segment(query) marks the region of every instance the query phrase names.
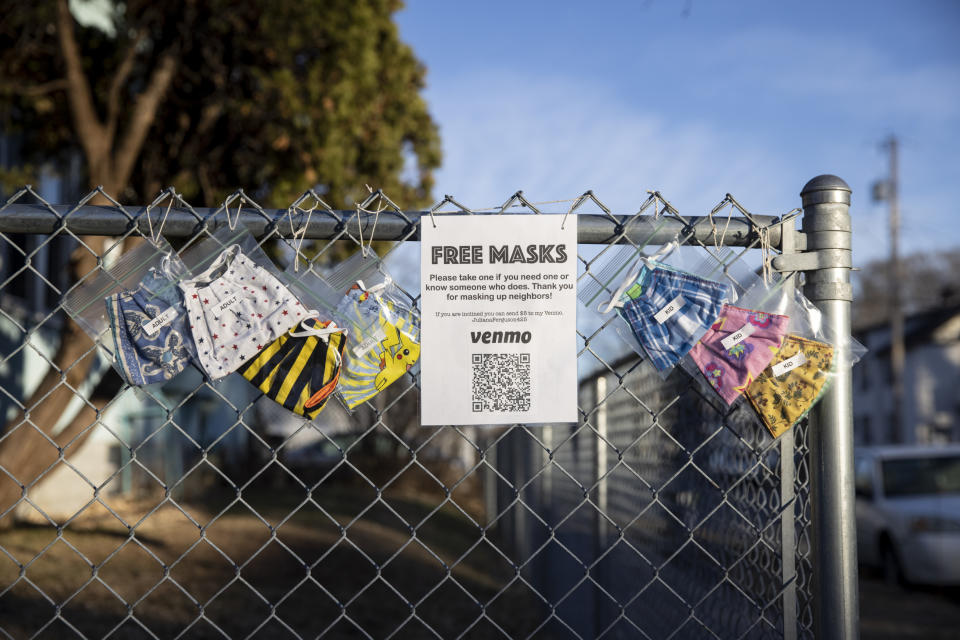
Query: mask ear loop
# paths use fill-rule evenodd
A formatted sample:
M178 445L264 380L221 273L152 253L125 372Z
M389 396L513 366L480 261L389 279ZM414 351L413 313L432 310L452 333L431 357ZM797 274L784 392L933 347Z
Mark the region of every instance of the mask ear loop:
M663 259L679 246L678 240L673 240L660 248L656 253L651 256L639 256L630 272L623 278L616 291L606 303L600 303L597 310L604 314L610 312L613 308L622 306L620 299L624 292L629 288L639 275L642 264L652 270L656 268L655 262Z
M381 199L376 211L371 211L357 205L358 219L358 227L360 238L360 245L361 253L365 259L372 251L372 244L375 231L379 218L380 213L386 208ZM362 233L362 225L359 224L359 214L360 210L366 213L372 213L375 215L374 222L371 228L369 239L366 245L364 245Z
M759 227L758 232L761 252L762 270L762 274L765 285L769 287L771 275L771 246L769 236L769 227Z
M392 279L389 275L385 275L383 282L374 285L368 289L362 280L357 280L357 283L361 289L369 295L373 295L380 309L381 313L385 314L388 322L393 322L393 318L392 313L382 297L380 293L392 284Z
M348 334L348 330L337 326L335 322L331 321L328 326L320 329L305 327L300 331L290 330L289 335L293 337L318 337L329 345L329 336L335 333L339 333L345 336ZM307 318L318 318L320 314L318 310L312 310L307 313ZM341 358L338 349L334 351L337 366L341 366Z
M718 239L718 228L714 220L714 213L712 210L709 214L709 219L711 224L715 250L715 255L719 255L720 247L725 241L725 237L732 219L733 211L732 201L729 205L726 223Z
M392 279L389 275L385 275L383 282L376 284L369 288L367 288L362 280L358 280L357 283L363 291L374 296L380 305L383 306L383 301L381 297L380 292L384 290L392 284Z

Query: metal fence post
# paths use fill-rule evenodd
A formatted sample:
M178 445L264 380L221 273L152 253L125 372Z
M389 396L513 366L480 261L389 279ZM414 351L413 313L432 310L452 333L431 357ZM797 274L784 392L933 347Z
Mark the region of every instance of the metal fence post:
M789 429L779 437L780 453L781 540L781 577L783 585L783 640L796 640L798 634L797 621L797 556L796 514L797 508L795 486L796 479L795 456L796 449L795 430ZM781 227L781 252L787 256L797 253L797 240L796 221L792 220ZM785 291L792 294L794 290L794 279L790 279L784 286Z
M814 411L809 436L811 483L814 622L817 640L851 640L859 637L856 533L853 472L853 427L851 366L848 349L837 349L836 377L831 387ZM807 238L807 251L818 251L818 269L806 272L805 294L823 312L825 324L840 338L850 335L852 289L849 281L851 240L851 225L849 211L851 190L843 180L833 175L822 175L808 181L801 193L804 212L802 226Z

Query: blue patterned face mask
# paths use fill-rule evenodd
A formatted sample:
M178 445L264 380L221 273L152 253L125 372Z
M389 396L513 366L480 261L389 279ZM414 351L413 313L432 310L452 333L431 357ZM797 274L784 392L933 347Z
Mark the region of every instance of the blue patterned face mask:
M140 386L169 380L185 368L190 361L192 349L183 305L174 282L151 270L136 289L109 296L105 299L113 343L117 367L126 381L132 385Z
M688 274L657 267L648 271L642 285L626 290L619 312L629 324L634 334L658 371L665 371L676 365L681 358L692 349L720 315L724 304L731 296L731 286Z

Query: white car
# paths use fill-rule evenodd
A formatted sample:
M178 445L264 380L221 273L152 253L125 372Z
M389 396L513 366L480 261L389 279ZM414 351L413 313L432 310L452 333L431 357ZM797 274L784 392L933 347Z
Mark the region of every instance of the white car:
M858 448L855 453L856 514L859 561L863 564L880 567L887 582L910 582L940 585L960 585L960 445L944 445L933 447L894 446Z

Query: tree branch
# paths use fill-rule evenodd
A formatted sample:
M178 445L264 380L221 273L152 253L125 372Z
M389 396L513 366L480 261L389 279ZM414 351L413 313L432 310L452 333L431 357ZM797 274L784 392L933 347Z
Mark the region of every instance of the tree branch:
M0 91L13 93L29 97L37 97L69 88L69 84L66 78L61 78L36 85L24 86L7 83L0 84Z
M114 173L113 180L120 185L126 185L128 181L147 135L153 123L160 104L175 77L178 60L170 51L162 55L158 64L152 74L147 88L136 98L128 129L121 142L114 158Z
M104 144L110 144L106 139L103 125L97 116L89 83L82 68L82 59L75 37L73 27L73 19L69 11L67 0L58 0L58 30L61 52L66 68L66 80L69 99L76 132L90 162L102 155Z
M115 134L119 111L120 91L132 72L138 50L146 35L146 31L141 29L127 51L112 80L108 95L107 108L107 128L108 136L112 139Z

